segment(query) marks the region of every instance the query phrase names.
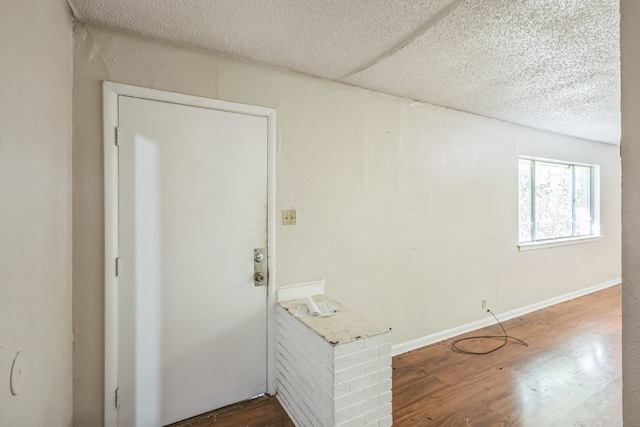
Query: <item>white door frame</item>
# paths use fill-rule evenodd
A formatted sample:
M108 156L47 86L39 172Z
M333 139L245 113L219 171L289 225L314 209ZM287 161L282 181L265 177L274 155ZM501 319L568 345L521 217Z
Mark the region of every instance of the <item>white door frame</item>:
M267 214L268 264L269 272L267 290L267 393L275 394L275 338L276 276L275 261L276 249L275 240L276 212L275 208L276 174L275 168L276 164L276 113L274 109L181 94L104 81L103 85L104 143L104 188L105 258L104 262L105 278L105 320L104 421L105 427L118 427L118 410L116 406L116 390L118 386L118 279L116 275L116 259L118 255L118 153L116 141L116 131L118 124L118 96L122 95L156 101L206 108L267 118L267 154L268 210Z

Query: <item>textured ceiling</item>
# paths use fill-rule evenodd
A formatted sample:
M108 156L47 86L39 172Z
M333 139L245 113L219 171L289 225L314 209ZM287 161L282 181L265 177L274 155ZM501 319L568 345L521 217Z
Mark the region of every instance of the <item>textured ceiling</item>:
M115 27L370 89L485 116L591 140L618 144L620 137L620 109L619 12L617 0L180 0L68 0L77 20Z

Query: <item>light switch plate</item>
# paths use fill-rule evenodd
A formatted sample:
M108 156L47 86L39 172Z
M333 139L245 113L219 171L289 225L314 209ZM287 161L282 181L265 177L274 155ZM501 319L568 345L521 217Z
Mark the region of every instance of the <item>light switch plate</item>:
M289 209L287 210L282 210L282 224L285 225L296 225L296 210L294 209Z

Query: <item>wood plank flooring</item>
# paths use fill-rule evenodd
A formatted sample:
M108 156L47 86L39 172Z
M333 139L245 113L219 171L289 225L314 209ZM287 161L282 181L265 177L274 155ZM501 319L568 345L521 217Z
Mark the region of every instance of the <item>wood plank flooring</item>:
M450 348L453 339L397 356L393 360L394 426L520 426L524 427L579 426L621 427L621 332L620 285L608 289L538 311L503 323L509 335L522 339L528 343L527 347L512 342L496 352L482 356L457 353ZM466 346L475 351L481 351L483 346L495 346L497 340L486 340ZM496 335L502 331L496 326L463 335Z
M247 426L256 427L295 427L283 408L274 396L264 396L252 400L236 404L187 420L173 424L168 427L208 427L212 426L219 427L243 427Z
M622 427L621 391L621 333L620 286L616 286L504 322L508 334L526 341L528 346L511 342L502 349L487 355L469 355L452 351L452 339L393 357L393 410L394 426L552 427L577 426ZM293 426L274 396L229 407L174 425L174 427L245 426L260 427ZM459 346L474 351L484 351L501 343L500 339L466 341ZM498 335L502 331L496 325L457 338L479 335Z

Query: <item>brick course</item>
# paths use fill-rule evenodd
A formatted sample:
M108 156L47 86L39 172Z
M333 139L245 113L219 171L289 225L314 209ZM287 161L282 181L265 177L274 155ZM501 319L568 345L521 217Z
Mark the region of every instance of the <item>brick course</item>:
M391 334L389 329L378 329L373 335L348 337L341 342L330 342L317 331L292 314L296 312L280 304L277 308L277 353L276 368L278 397L296 425L301 427L360 426L391 426ZM357 335L358 323L349 326L348 322L351 318L345 313L346 324L340 323L340 327L351 327ZM338 314L349 309L341 305ZM363 322L362 317L357 317L358 322Z

